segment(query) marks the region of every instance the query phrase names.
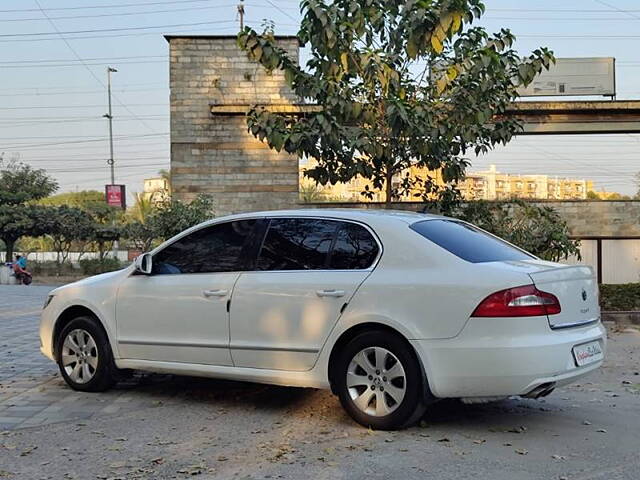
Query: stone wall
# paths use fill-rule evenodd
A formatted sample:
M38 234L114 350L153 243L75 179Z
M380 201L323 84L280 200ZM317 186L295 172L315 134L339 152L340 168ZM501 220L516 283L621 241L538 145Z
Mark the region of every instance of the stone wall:
M553 207L568 223L571 235L578 237L640 237L640 201L544 201L535 204ZM384 208L384 204L378 203L316 203L300 205L313 208ZM393 208L414 211L421 211L425 204L415 202L393 203Z
M298 160L296 156L273 151L248 133L245 117L236 115L211 116L210 105L295 104L296 98L286 85L283 74L280 70L269 74L258 64L249 60L244 52L237 47L235 36L167 36L170 48L171 160L172 188L176 198L190 202L198 193L210 194L214 199L216 215L254 210L286 208L296 204L298 197ZM296 37L277 37L279 43L297 62L299 46Z

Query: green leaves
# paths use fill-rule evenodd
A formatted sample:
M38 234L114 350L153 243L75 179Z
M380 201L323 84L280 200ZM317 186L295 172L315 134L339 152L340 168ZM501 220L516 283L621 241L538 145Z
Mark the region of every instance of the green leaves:
M386 188L397 177L414 168L440 170L448 184L443 188L425 179L416 178L404 185L418 184L426 201L441 198L452 201L456 198L455 184L463 177L467 165L466 152L486 152L498 145L507 143L521 127L519 121L501 115L516 97L518 87L529 82L554 59L546 48L537 49L524 59L511 49L515 36L506 28L493 35L472 24L485 12L482 0L337 0L330 2L303 0L301 4L302 19L298 38L308 47L309 57L305 68L300 68L278 45L273 36L258 34L249 27L238 33L238 45L267 69L283 68L286 80L301 101L322 106L321 111L298 116L272 113L255 107L247 116L248 131L273 149L315 158L319 165L305 174L322 184L349 181L357 174L369 180L373 188ZM397 186L387 190L389 201L400 193Z
M472 223L546 260L559 261L567 258L572 255L580 256L579 246L581 242L570 239L567 224L556 211L549 207L542 207L519 200L513 200L506 202L494 202L478 201L469 203L452 213L456 217Z

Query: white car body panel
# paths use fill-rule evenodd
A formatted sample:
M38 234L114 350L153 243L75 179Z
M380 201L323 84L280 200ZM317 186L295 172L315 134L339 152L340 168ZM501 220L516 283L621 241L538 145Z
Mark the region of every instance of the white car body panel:
M407 213L348 210L304 210L265 212L224 217L193 227L155 249L154 254L173 241L207 225L244 218L295 217L329 218L361 223L374 232L384 249L377 263L368 270L283 272L241 272L155 276L134 275L134 267L77 282L55 290L53 302L43 311L40 333L43 353L54 360L53 335L55 324L67 308L81 305L93 312L107 330L117 367L287 385L329 388L329 360L334 345L349 328L364 324L378 324L395 330L412 344L425 371L431 392L437 397L488 397L525 394L544 382L568 383L601 366L602 361L578 368L572 358L571 347L590 341L599 341L605 348L605 331L598 319L597 288L591 268L567 266L538 260L511 262L468 263L408 228L411 223L439 217ZM475 307L490 294L499 290L532 284L559 297L562 307L558 323L581 322L588 316L594 322L574 328L552 329L554 316L515 318L470 318ZM229 289L228 297L204 298L203 290ZM343 297L317 297L316 290L344 290ZM226 311L226 301L231 299L229 315ZM587 292L587 301L582 300L582 289Z
M303 371L312 368L324 343L339 317L343 306L348 303L358 287L371 271L364 270L341 271L316 270L312 271L250 272L242 273L233 293L231 312L230 348L234 366L282 370ZM333 289L339 296L319 296L318 292L326 292L331 295Z
M124 279L119 286L116 310L118 348L121 358L219 365L228 366L233 365L229 351L229 317L227 304L240 273L233 273L204 273L188 275L131 275ZM205 297L205 292L216 293Z

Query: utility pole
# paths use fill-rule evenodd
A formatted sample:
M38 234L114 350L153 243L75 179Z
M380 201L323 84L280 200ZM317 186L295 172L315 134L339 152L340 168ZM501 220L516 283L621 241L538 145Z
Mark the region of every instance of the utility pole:
M240 22L240 30L243 30L244 26L244 16L245 12L244 7L244 0L240 0L240 2L237 7L239 20Z
M107 162L110 167L111 181L111 185L115 184L114 160L113 143L113 134L112 123L113 117L112 112L111 89L111 72L117 72L116 68L107 67L107 72L108 82L107 86L108 92L108 113L102 116L109 120L109 130L110 152L110 157Z

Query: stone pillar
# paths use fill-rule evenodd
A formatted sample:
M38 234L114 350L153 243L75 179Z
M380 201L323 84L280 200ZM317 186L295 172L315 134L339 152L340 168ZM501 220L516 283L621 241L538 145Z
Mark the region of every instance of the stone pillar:
M243 114L211 115L211 106L268 104L266 105L290 105L296 103L296 98L287 86L282 71L275 71L270 75L258 64L249 60L244 52L237 47L235 36L186 36L166 36L170 46L171 164L172 187L174 196L181 200L190 201L199 193L209 194L214 198L216 216L232 213L294 207L298 201L298 157L283 152L278 153L253 137L247 130L246 119ZM298 61L299 41L294 37L276 37L279 45Z

